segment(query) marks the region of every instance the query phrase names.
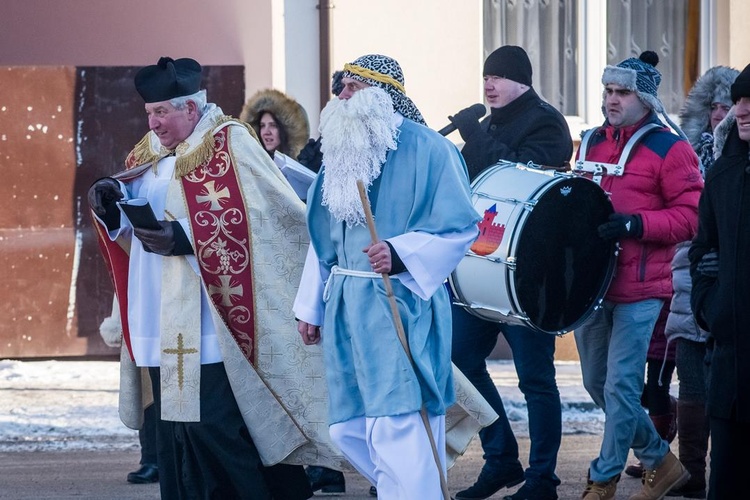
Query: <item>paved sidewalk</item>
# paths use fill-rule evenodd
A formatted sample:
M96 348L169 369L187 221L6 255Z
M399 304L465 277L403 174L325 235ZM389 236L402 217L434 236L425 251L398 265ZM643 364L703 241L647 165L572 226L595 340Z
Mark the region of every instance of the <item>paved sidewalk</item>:
M158 485L135 485L127 483L125 479L127 472L136 469L139 456L138 449L127 451L74 451L12 452L0 453L0 499L19 500L24 499L47 500L155 500L160 498ZM557 494L561 500L579 499L584 485L589 460L598 453L599 435L564 435L559 457L557 472L562 482ZM468 451L449 472L449 488L452 495L471 485L482 464L481 450L476 439ZM374 500L368 493L369 485L358 473L347 473L347 494L325 497L343 500ZM626 499L640 488L639 480L623 476L617 491L616 499ZM523 462L528 455L529 440L522 437L519 442ZM503 490L489 498L497 500L519 488L515 487L509 490Z
M131 485L125 481L127 473L138 468L139 448L136 432L125 428L117 417L118 370L115 362L21 362L6 360L0 362L0 400L3 406L0 412L0 499L152 500L160 498L158 485ZM598 454L604 420L602 412L594 406L581 384L580 365L574 362L557 362L556 367L563 408L563 438L558 460L557 473L562 483L557 492L561 500L579 499L584 486L589 462ZM489 363L490 373L501 395L519 443L521 461L526 466L529 446L527 413L524 399L517 387L518 381L511 361L494 361ZM480 442L475 438L467 452L449 472L449 490L454 494L473 484L483 463ZM369 495L369 485L358 473L347 473L347 494L328 497L344 500L374 500ZM625 499L640 488L640 480L623 476L618 488L617 499ZM497 500L519 488L515 487L492 495L491 500ZM671 448L677 452L676 441Z

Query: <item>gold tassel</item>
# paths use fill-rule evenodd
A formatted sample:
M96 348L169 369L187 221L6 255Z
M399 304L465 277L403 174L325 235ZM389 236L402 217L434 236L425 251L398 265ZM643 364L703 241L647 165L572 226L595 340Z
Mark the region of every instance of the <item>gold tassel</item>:
M190 173L200 165L209 160L214 155L214 139L212 133L208 132L204 137L201 144L188 154L177 157L175 165L175 178L180 178Z
M177 157L175 167L175 177L180 178L192 172L202 164L208 161L213 156L215 151L214 144L214 131L223 124L230 121L235 124L244 126L257 141L257 137L249 124L238 121L230 116L224 115L217 120L212 130L205 134L201 144L188 154Z
M230 121L234 124L243 126L257 141L257 136L252 128L249 124L237 120L229 116L225 115L217 119L213 129L205 134L200 145L188 154L184 155L177 155L175 167L175 178L180 178L190 173L212 157L214 153L214 142L213 131L225 123ZM134 147L127 157L126 164L128 168L130 168L148 163L154 163L154 171L156 174L156 166L159 160L165 156L164 151L157 152L151 148L150 133L144 136ZM177 150L179 153L179 145Z
M156 163L160 157L158 153L152 150L150 140L150 133L144 136L134 147L127 157L126 164L127 168L130 168L148 163Z

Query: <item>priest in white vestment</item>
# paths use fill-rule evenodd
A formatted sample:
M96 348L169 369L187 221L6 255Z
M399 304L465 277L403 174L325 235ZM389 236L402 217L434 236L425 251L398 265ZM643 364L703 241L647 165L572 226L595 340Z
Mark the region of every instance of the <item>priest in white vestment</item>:
M158 416L158 463L162 498L308 499L312 494L302 464L315 464L340 469L349 466L329 438L325 421L326 387L315 383L323 374L322 355L300 343L291 309L307 246L304 206L246 125L223 114L200 89L202 67L192 59L161 58L158 64L141 69L135 77L135 85L144 102L150 131L135 147L127 159L125 172L97 181L89 191L89 201L95 216L100 245L114 282L123 322L121 417L127 426L139 427L143 405L152 393ZM119 204L141 211L146 201L157 220L125 215Z

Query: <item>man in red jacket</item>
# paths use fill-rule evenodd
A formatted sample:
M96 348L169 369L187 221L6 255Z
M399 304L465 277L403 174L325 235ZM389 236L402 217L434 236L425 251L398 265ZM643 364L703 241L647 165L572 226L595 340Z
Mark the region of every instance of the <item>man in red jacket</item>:
M696 232L698 200L703 186L697 158L689 143L671 132L656 116L661 113L669 120L656 93L662 76L655 68L659 58L650 51L605 68L603 75L605 124L586 133L578 153L577 170L590 173L610 195L615 211L608 222L598 228L601 238L619 240L620 249L615 275L603 304L575 334L585 387L594 401L605 412L605 428L599 456L591 462L588 481L583 496L584 500L612 500L631 447L644 468L642 490L630 499L661 499L671 489L687 481L689 474L656 431L640 401L644 384L645 362L652 331L663 304L672 294L670 263L677 243L691 239Z

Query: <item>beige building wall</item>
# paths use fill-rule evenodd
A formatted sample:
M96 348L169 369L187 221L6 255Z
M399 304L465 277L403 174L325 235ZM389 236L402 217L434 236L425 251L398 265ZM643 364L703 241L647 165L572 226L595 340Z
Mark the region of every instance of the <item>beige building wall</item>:
M412 98L431 128L439 129L448 124L447 116L482 100L482 0L467 0L459 2L451 0L382 0L375 2L363 2L359 0L336 0L333 14L332 59L334 67L338 69L358 56L370 53L385 54L398 60L404 72L406 93ZM457 133L449 137L460 140Z
M0 5L0 65L136 66L155 63L160 56L192 57L204 65L243 65L247 67L246 83L250 89L271 85L273 70L272 45L272 0L158 0L70 0L60 1L38 0L1 0Z
M246 97L263 88L275 87L295 97L309 113L313 133L316 137L319 112L319 57L320 53L319 0L0 0L0 66L137 66L154 63L160 56L193 57L205 65L244 65ZM360 0L335 0L331 14L331 38L332 72L363 53L383 53L398 59L404 70L407 90L432 128L439 129L448 123L447 116L482 100L482 0L379 0L371 3ZM709 30L702 33L702 45L708 48L707 62L744 68L750 61L750 3L745 0L702 0L701 6L710 8ZM571 333L560 339L558 358L569 359L576 356ZM604 63L592 61L589 73L599 74ZM601 10L599 0L587 0L587 10ZM603 46L604 40L585 40L588 45ZM448 138L459 143L460 138L456 132Z
M308 111L315 136L319 109L319 0L149 0L1 0L0 5L0 65L49 65L136 66L155 62L160 56L193 57L205 65L244 65L246 69L246 96L266 87L278 88L297 98ZM471 104L482 101L481 79L482 55L482 0L428 0L363 2L359 0L339 0L332 2L332 71L363 53L380 52L396 57L404 67L407 91L421 109L429 125L437 129L447 124L447 116ZM702 1L703 8L712 11L708 36L704 35L704 45L709 46L710 64L726 64L742 69L750 60L750 4L745 0Z
M741 70L750 63L750 3L745 0L731 0L726 3L728 3L726 14L720 18L721 22L718 29L717 38L722 41L722 47L726 47L726 52L720 59L720 63L724 63Z

